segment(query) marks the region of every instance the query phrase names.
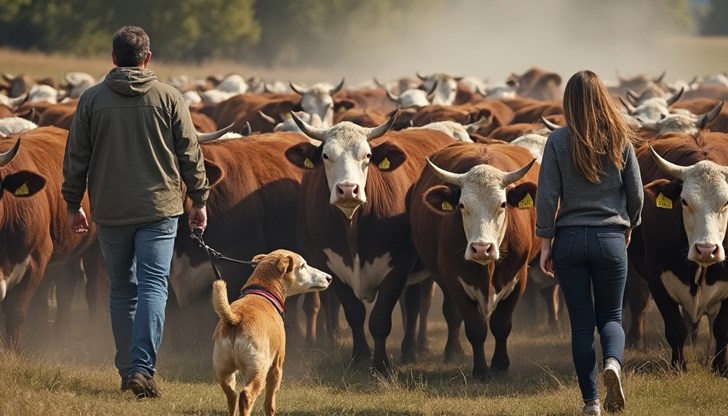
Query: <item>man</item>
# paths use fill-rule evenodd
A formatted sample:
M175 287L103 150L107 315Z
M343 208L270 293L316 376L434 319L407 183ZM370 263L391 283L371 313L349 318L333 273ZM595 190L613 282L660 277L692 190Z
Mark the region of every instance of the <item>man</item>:
M131 390L138 397L160 397L161 393L154 380L157 351L161 341L168 293L168 283L178 218L183 212L183 180L192 205L188 215L190 228L205 228L207 220L205 204L209 191L202 155L189 111L180 92L158 80L153 71L147 69L151 57L149 36L140 27L124 26L113 35L112 59L115 66L106 76L103 82L86 90L80 98L69 134L64 161L62 192L68 207L68 222L74 233L86 233L89 220L80 205L87 183L92 216L98 227L99 240L110 279L110 315L116 347L115 363L122 380L121 391Z

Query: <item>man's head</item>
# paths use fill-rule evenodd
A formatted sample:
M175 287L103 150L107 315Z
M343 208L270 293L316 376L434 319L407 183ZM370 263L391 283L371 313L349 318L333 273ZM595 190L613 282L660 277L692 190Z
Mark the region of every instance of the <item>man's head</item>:
M113 37L113 43L112 56L114 64L119 67L146 67L151 57L150 44L150 40L148 35L142 28L135 26L124 26L117 31Z

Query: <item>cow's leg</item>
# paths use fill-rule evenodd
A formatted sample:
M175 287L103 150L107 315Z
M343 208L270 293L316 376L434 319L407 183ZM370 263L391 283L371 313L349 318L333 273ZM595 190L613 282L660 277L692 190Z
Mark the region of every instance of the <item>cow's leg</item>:
M405 331L401 347L402 362L407 363L414 362L416 357L416 337L417 321L421 297L421 283L417 283L405 287L403 295L400 299L400 306L404 299L403 316L403 326Z
M317 326L322 328L326 331L326 336L329 342L333 343L336 338L341 335L341 329L339 323L339 314L341 307L341 303L338 296L334 290L329 289L319 293L319 297L324 313L317 316Z
M385 277L378 291L378 295L369 319L369 329L374 341L374 350L373 365L376 372L385 376L389 375L391 367L386 349L386 340L391 331L392 323L392 312L404 288L406 280L406 276L403 272L399 277L396 270ZM409 334L413 339L404 340L402 344L413 346L414 340L413 334Z
M32 257L28 267L22 277L20 283L8 292L2 303L3 310L5 314L5 319L8 338L8 343L11 350L18 350L20 343L20 328L27 318L28 309L44 275L44 271L48 262L49 256L36 253ZM43 252L50 253L52 248L48 247Z
M627 282L627 288L625 292L626 299L630 310L630 323L626 338L626 345L630 347L640 347L642 343L644 335L646 318L650 296L649 286L645 280L636 273L630 262L628 269Z
M559 285L551 285L553 286L542 287L539 291L546 303L548 316L548 322L550 329L557 332L560 330L559 311Z
M490 328L495 340L495 347L491 363L491 367L494 372L506 372L510 366L510 362L507 349L507 341L512 329L512 319L515 308L524 291L525 277L526 269L521 272L523 277L508 297L500 301L490 317Z
M305 336L301 326L300 320L301 320L299 305L303 295L295 295L286 298L284 306L286 311L285 330L286 331L288 344L297 343L305 338Z
M364 330L364 324L366 317L366 310L364 304L357 298L352 289L341 281L338 277L335 276L331 284L343 307L345 316L352 332L352 359L357 360L368 359L371 355L371 351L368 344Z
M110 289L110 282L104 265L103 258L98 242L95 238L94 244L84 253L82 260L86 280L85 297L89 313L89 325L96 330L100 329L105 325L110 322L110 307L109 303Z
M712 361L712 368L714 372L723 377L728 377L728 299L723 299L720 310L713 322L713 333L716 344L715 356Z
M484 346L487 335L488 328L485 320L477 308L477 303L470 301L463 296L460 303L458 301L465 325L465 333L471 345L473 353L473 367L472 372L473 378L477 381L488 381L491 377L491 373L485 358Z
M70 327L70 320L71 308L76 286L79 281L83 281L83 271L81 267L80 259L73 259L61 266L58 270L54 270L52 278L55 282L56 290L56 315L54 323L54 330L57 335L67 334ZM50 276L45 277L47 280Z
M684 354L684 345L687 338L687 328L681 314L678 304L670 297L660 279L659 278L659 273L655 273L653 277L649 281L650 283L649 287L655 302L663 318L665 329L665 336L672 350L671 364L674 369L678 371L686 371L687 367Z
M445 362L453 362L460 361L464 356L464 351L460 339L460 331L463 319L459 309L447 290L444 286L440 285L443 295L443 300L442 311L447 324L448 335L444 352L444 356Z
M321 305L321 301L319 292L313 292L304 294L303 307L306 317L306 341L309 346L315 345L317 338L317 320Z
M433 277L431 275L420 284L419 323L419 328L417 338L417 351L424 352L428 351L428 329L429 311L431 307L435 291L435 282Z

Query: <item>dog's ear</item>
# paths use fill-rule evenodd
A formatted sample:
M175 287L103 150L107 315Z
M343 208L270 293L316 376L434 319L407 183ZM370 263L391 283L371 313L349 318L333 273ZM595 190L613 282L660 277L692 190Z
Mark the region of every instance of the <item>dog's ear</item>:
M255 256L254 256L252 260L253 263L253 267L257 267L265 258L268 255L266 254L259 254Z
M285 257L280 257L278 260L278 268L282 276L283 275L288 273L292 270L293 264L293 260L291 256L283 256Z

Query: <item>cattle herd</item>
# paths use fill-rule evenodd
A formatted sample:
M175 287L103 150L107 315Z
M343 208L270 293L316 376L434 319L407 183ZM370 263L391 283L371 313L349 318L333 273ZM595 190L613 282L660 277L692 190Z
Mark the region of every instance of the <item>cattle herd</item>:
M338 332L341 307L352 334L352 358L371 359L374 370L385 375L393 368L385 345L392 328L392 312L399 300L404 311L401 362L414 361L418 347L427 342L427 315L435 283L443 292L443 312L448 329L445 360L464 355L459 336L462 324L473 351L472 377L481 381L509 367L507 340L512 328L513 312L529 284L539 288L547 301L550 323L557 321L558 287L538 274L539 239L535 235L535 201L541 152L549 131L564 125L561 75L535 67L495 85L476 78L436 73L345 88L345 81L304 86L231 75L194 79L179 76L167 81L183 92L199 136L212 189L208 204L209 225L205 233L205 242L230 258L245 259L283 247L300 253L314 266L334 275L330 289L290 301L289 313L295 320L299 302L308 343ZM728 110L722 107L728 92L728 76L718 74L667 83L664 74L621 78L609 87L615 102L640 132L642 141L635 144L645 190L643 218L629 247L630 269L627 299L632 318L626 324L630 344L641 342L648 301L652 297L662 317L675 369L686 370L684 346L696 323L707 314L715 344L712 367L717 375L728 376L728 271L725 265L725 243L728 220ZM21 328L26 318L47 324L49 288L55 288L57 315L54 325L66 325L75 282L85 281L87 304L92 317L105 315L108 288L93 225L85 236L69 233L61 189L64 146L77 101L84 89L100 81L84 73L68 73L62 83L7 73L0 82L0 293L9 347L20 348ZM180 225L172 267L172 315L203 299L207 304L215 275L206 254ZM233 264L219 263L231 298L235 298L251 270ZM496 342L489 366L483 347L489 328ZM83 207L93 217L85 197ZM364 301L372 304L368 317Z

